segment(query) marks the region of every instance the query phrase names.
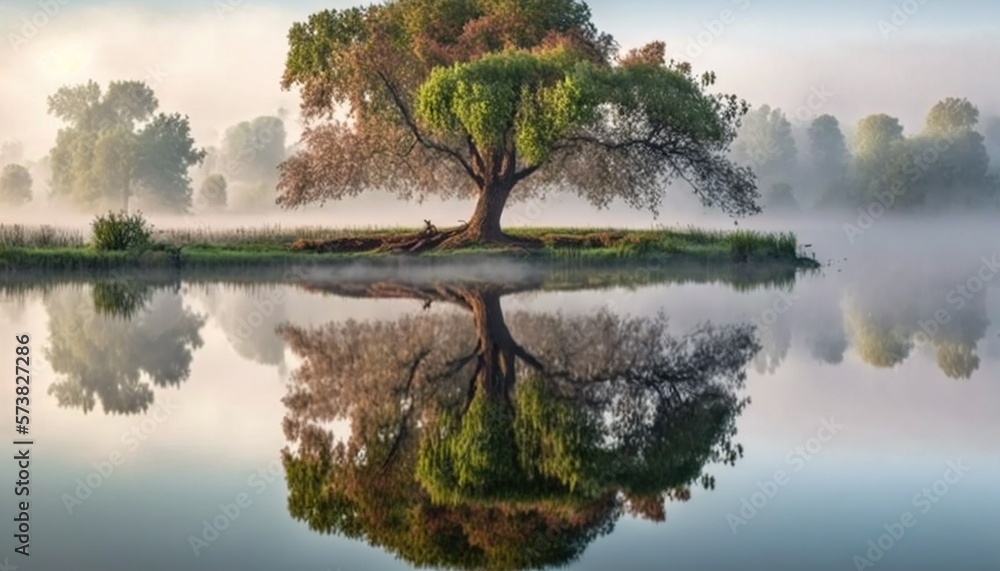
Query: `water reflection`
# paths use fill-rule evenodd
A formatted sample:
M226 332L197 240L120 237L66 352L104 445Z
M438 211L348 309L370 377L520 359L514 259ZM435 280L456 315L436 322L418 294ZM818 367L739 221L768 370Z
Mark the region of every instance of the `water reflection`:
M889 368L902 363L919 347L934 354L939 369L950 379L969 379L980 366L977 346L985 337L991 322L987 316L986 289L960 295L957 287L967 280L950 276L942 276L910 270L896 274L896 289L890 290L868 287L863 283L857 284L846 293L844 301L844 321L853 344L864 361L874 367ZM967 272L967 276L976 276L974 267Z
M180 385L189 375L193 352L202 346L200 331L206 320L185 307L178 287L160 289L118 282L96 284L88 288L66 288L55 290L45 296L44 305L49 316L49 341L45 352L54 372L63 376L49 387L48 392L56 398L60 406L80 408L85 412L91 411L99 399L105 413L130 414L143 412L153 403L154 395L150 384L159 387Z
M748 401L738 395L748 364L759 348L750 326L702 326L682 337L666 335L666 317L625 318L603 310L588 316L519 312L505 317L500 298L518 287L481 284L418 286L398 282L356 286L331 284L320 289L342 296L406 298L452 304L465 312L412 316L394 321L347 321L316 328L284 327L282 333L303 363L291 377L284 428L290 444L282 453L288 480L290 513L317 531L362 539L395 553L413 564L469 569L523 569L562 565L578 557L592 540L611 531L617 519L626 512L657 521L665 520L665 498L684 500L695 482L711 489L714 479L702 470L711 462L735 463L743 448L733 442L736 418ZM348 420L350 433L339 439L329 423Z
M0 284L0 313L15 317L8 333L31 332L37 348L39 436L54 447L43 473L57 475L44 493L59 498L121 444L120 435L146 419L83 417L80 409L132 414L153 403L175 403L178 411L123 468L79 514L49 514L60 543L79 542L73 551L86 568L105 566L109 549L94 530L111 530L138 546L127 568L142 568L157 547L165 568L216 569L234 561L240 568L410 568L411 564L457 568L554 567L584 555L574 568L600 568L626 558L641 568L655 568L666 551L679 568L736 568L740 557L761 560L780 552L810 568L850 558L883 513L896 513L893 493L904 487L919 491L949 458L975 458L979 483L964 484L947 501L969 511L989 503L996 448L979 426L996 416L995 371L1000 352L998 290L971 292L960 309L948 296L977 272L974 263L930 271L882 259L876 267L806 276L749 274L741 269L661 268L654 272L497 268L498 275L474 282L426 272L422 280L318 273L309 280L283 281L280 275L138 276L69 283ZM849 428L756 519L752 532L734 537L724 516L778 467L818 418L833 418ZM182 536L198 526L208 509L247 490L246 475L283 459L287 471L204 557L194 558ZM144 535L127 516L150 489L163 490L156 529ZM816 509L836 515L823 521L822 543L797 542L791 553L782 550ZM944 518L932 533L983 534L980 522ZM862 502L815 498L834 481ZM921 558L941 552L933 543L914 542L905 548ZM733 468L718 465L739 458L733 426L747 453ZM943 368L960 378L967 373L977 382L948 383ZM916 460L904 469L885 458L908 456ZM69 568L71 562L50 560L43 568ZM267 550L271 540L296 550ZM844 507L866 511L860 516L837 512ZM296 376L275 375L287 363ZM759 323L755 338L744 322ZM615 538L594 542L616 528Z

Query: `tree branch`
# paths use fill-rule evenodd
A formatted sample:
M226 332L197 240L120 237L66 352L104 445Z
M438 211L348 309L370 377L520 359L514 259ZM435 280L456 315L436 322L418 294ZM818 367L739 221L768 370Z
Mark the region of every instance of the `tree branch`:
M408 108L396 89L382 71L375 71L382 81L401 115L406 125L419 144L428 149L439 152L455 160L478 185L484 183L465 158L456 151L440 143L431 140L421 133Z

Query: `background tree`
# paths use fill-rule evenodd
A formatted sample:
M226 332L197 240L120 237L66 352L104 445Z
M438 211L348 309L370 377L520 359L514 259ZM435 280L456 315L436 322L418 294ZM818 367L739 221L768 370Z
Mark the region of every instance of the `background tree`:
M32 178L27 168L18 164L7 164L0 172L0 204L17 207L31 201L32 195Z
M466 226L441 236L442 247L473 241L509 242L499 226L507 200L561 188L573 189L600 207L619 197L635 207L658 208L664 185L678 177L690 183L703 201L737 216L757 212L755 184L750 170L733 166L725 156L746 105L733 96L708 94L714 74L694 78L688 64L665 60L663 43L652 44L616 61L613 39L595 30L588 7L580 1L399 0L363 8L323 11L292 27L283 88L301 88L305 148L282 164L279 202L287 207L352 196L374 189L387 189L407 198L432 194L476 197L476 209Z
M847 197L846 180L851 159L839 122L833 115L825 114L814 119L808 128L809 154L808 162L816 197L824 204L843 204Z
M192 204L192 183L188 172L191 167L201 162L205 155L205 151L196 149L187 117L176 114L161 114L156 115L137 135L136 144L137 154L133 172L136 183L140 205L145 211L159 211L177 214L187 212Z
M884 114L875 114L863 118L858 124L852 139L853 160L850 175L850 197L846 202L852 207L870 205L886 193L894 197L893 209L904 210L924 203L926 187L918 184L921 172L920 167L914 163L911 147L903 135L903 129L897 118Z
M919 345L933 352L940 370L950 379L969 379L981 364L977 352L978 343L985 337L990 324L987 314L985 290L965 299L961 308L948 307L946 323L940 322L941 301L948 297L962 277L975 274L977 262L959 270L930 275L910 267L888 272L882 267L883 272L894 276L894 287L889 291L872 282L852 287L844 304L845 322L852 343L864 361L876 367L891 368L905 361Z
M283 333L304 364L292 374L284 426L290 445L283 453L289 484L289 509L294 517L307 521L312 529L363 539L391 550L413 564L470 569L521 569L563 564L576 558L593 539L608 531L623 511L622 498L628 496L630 508L661 521L665 495L686 500L688 486L695 481L713 485L702 471L708 461L734 462L742 448L731 443L735 417L746 403L733 393L743 383L745 367L758 348L748 328L701 328L682 339L665 336L665 319L620 319L605 312L590 317L566 318L559 315L518 313L505 320L499 298L517 286L382 284L323 286L324 291L359 297L400 297L455 304L469 311L473 318L450 312L385 321L333 323L318 329L284 328ZM336 445L327 423L349 419L352 433Z
M242 210L249 210L275 206L276 188L278 181L278 167L286 157L286 133L283 120L275 116L261 116L249 121L245 121L226 129L215 169L225 175L230 185L229 193L231 205Z
M995 176L1000 175L1000 116L994 115L990 115L983 121L982 132L984 136L984 142L990 161L990 172Z
M52 194L85 209L128 208L130 198L137 196L151 208L177 212L185 211L192 203L188 168L204 159L204 151L195 149L186 117L156 113L159 103L151 89L141 81L114 81L104 93L96 82L91 81L85 84L61 88L48 99L49 113L64 121L68 125L59 131L55 147L51 150Z
M49 317L50 337L45 352L54 372L61 376L48 390L62 407L81 407L85 413L91 411L99 399L105 413L134 414L147 410L154 397L151 385L161 387L178 385L188 378L193 351L203 345L199 332L205 320L185 308L178 291L162 290L151 293L118 284L99 284L94 286L89 300L87 290L61 289L46 297L45 304Z
M791 347L792 335L790 320L788 314L783 314L772 324L760 328L757 333L761 349L756 354L753 361L755 369L759 374L774 374L786 358Z
M885 114L876 114L867 116L859 121L852 139L852 151L855 156L864 159L875 158L889 151L897 143L904 142L903 128L898 119Z
M979 109L966 99L950 97L936 103L928 113L925 123L924 134L932 137L951 138L962 136L974 130L979 122Z
M792 180L796 166L797 150L790 123L781 110L767 105L763 105L749 113L744 117L732 146L732 156L740 163L751 165L763 188L767 188L777 183L787 183Z
M223 175L217 173L210 175L203 180L199 188L198 195L195 201L195 205L206 210L216 212L224 210L227 205L227 181Z
M260 312L257 308L266 306L270 301L266 298L271 290L257 289L246 291L220 287L207 288L199 297L207 309L208 315L222 332L229 344L240 357L263 365L277 367L283 378L285 371L285 342L277 333L278 326L288 321L287 303L275 303L272 311ZM254 318L252 322L247 319L254 314L260 317L259 321Z
M989 156L983 135L976 131L980 111L966 99L947 98L934 105L927 115L924 131L913 142L913 155L920 157L928 157L932 159L921 174L919 183L925 187L924 193L928 207L937 210L950 207L969 208L991 203L996 189L996 182L989 174Z

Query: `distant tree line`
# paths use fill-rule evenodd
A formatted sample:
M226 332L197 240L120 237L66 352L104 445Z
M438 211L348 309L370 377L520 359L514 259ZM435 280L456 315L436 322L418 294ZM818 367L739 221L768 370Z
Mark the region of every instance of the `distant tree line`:
M48 98L49 112L65 122L50 153L38 161L25 161L22 144L11 140L0 145L0 206L17 207L47 197L88 212L109 209L141 209L147 212L185 213L274 210L281 164L292 156L287 141L284 110L236 124L227 129L216 147L196 148L187 116L158 112L159 103L153 91L143 81L112 81L105 91L92 81L81 85L64 87ZM861 118L848 138L839 119L823 113L802 130L793 126L781 109L763 105L747 112L729 151L734 161L753 168L765 212L866 208L877 201L897 212L969 210L1000 207L1000 115L980 120L980 110L965 98L946 98L930 108L921 131L908 135L897 118L881 113Z
M283 110L276 116L263 116L234 125L225 132L220 147L196 148L188 116L158 112L159 103L153 90L141 81L112 81L105 90L94 81L62 88L48 98L49 113L63 121L54 146L42 161L24 161L23 144L13 140L0 144L0 206L15 207L46 199L87 212L140 209L144 211L177 214L220 211L230 209L245 211L275 206L278 165L287 157Z
M853 209L878 202L898 212L930 211L935 212L1000 206L998 176L1000 161L1000 117L991 117L981 123L979 109L965 98L945 98L928 111L922 131L907 136L898 119L886 114L872 114L860 120L850 138L845 137L838 119L828 114L817 116L803 133L796 133L782 110L763 105L747 114L732 147L733 159L752 167L757 176L764 209L771 212L834 208Z

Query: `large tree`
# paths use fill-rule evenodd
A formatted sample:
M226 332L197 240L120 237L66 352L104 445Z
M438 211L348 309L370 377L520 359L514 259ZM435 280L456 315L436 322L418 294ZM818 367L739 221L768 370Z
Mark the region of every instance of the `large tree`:
M384 283L321 286L324 291L348 296L413 298L429 305L440 301L464 309L469 315L452 311L406 317L397 321L349 321L312 329L288 327L282 330L292 349L304 361L291 377L284 428L291 444L284 452L291 514L316 530L365 540L391 550L414 565L464 569L524 569L566 564L576 558L594 538L609 531L624 509L662 522L665 498L687 499L692 483L714 484L702 470L712 462L734 463L743 449L732 441L736 417L747 402L738 395L748 363L759 348L749 327L701 327L680 339L667 335L665 318L620 318L605 311L580 317L524 312L504 317L500 297L520 287L479 284L422 285ZM334 441L330 421L349 420L350 432L342 442Z
M139 197L148 208L182 213L190 207L192 192L188 169L204 160L204 152L195 148L187 118L178 114L156 113L159 103L152 90L145 83L136 81L113 81L104 92L95 81L61 89L48 98L48 112L67 123L58 133L56 145L51 152L52 194L83 208L94 210L110 207L128 209L131 197Z
M725 155L748 105L734 96L708 93L715 74L693 75L689 64L666 59L664 45L656 42L618 58L614 40L594 27L587 5L577 0L396 0L361 8L322 11L291 27L283 88L301 88L305 148L282 164L278 203L288 207L339 199L375 189L390 189L406 199L430 194L476 197L473 217L459 229L441 233L442 246L475 241L502 242L511 240L501 231L501 217L508 200L557 189L572 189L600 207L619 197L634 207L658 209L664 185L679 178L689 183L702 201L738 216L758 212L755 179L748 168L734 166Z

